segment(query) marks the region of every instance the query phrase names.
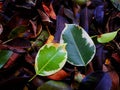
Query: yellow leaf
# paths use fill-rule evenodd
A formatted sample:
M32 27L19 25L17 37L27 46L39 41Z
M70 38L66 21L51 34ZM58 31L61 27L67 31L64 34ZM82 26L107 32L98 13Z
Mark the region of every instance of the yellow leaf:
M48 38L47 42L45 43L47 44L53 42L54 38L53 34L52 36L51 34Z

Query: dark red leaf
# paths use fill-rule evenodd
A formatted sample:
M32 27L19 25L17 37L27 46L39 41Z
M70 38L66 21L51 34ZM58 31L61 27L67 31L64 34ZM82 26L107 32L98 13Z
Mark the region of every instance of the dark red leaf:
M8 61L4 66L3 68L8 68L12 66L20 55L16 53L13 53L11 57L10 57Z

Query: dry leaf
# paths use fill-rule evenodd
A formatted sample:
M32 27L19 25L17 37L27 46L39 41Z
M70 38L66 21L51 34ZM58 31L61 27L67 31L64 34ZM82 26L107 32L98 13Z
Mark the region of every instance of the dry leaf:
M51 2L49 6L44 5L46 4L44 3L42 3L42 5L44 9L44 10L49 17L51 17L51 18L56 20L56 15L53 8L52 4Z
M42 10L38 9L37 10L38 12L41 17L41 20L44 22L51 22L51 20L49 18Z
M56 73L47 77L48 78L54 80L62 80L71 75L63 70L61 70Z

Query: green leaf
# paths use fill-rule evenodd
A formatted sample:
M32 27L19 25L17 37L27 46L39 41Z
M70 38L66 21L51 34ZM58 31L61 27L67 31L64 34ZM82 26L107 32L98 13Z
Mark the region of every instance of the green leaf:
M44 45L49 36L49 34L46 30L42 30L40 34L37 38L33 43L32 46L40 47Z
M62 42L67 43L66 49L68 53L68 62L74 65L79 66L86 66L93 58L95 54L96 49L94 44L92 40L85 30L79 26L74 24L66 24L66 25L62 33L61 40L61 41L59 42L64 43Z
M103 35L98 35L97 37L97 41L100 43L107 43L114 39L116 37L118 30L113 32L102 34Z
M36 89L38 90L72 90L67 84L59 81L51 81L53 80L49 81L45 83L41 86Z
M18 26L14 28L10 33L8 37L9 38L14 38L18 36L22 36L25 31L26 29L27 31L27 27L25 26Z
M67 51L65 49L65 45L67 44L59 44L49 43L51 44L46 44L42 47L40 49L37 54L35 61L35 67L36 75L47 76L55 73L61 69L64 65L66 61L67 57Z
M6 50L0 50L0 67L1 69L8 60L13 53L12 51Z
M117 8L120 12L120 0L110 0L116 9Z

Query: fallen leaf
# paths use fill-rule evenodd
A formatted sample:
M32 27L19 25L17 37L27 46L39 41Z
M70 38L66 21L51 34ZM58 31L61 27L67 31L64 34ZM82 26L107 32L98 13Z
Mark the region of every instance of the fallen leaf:
M16 53L13 53L6 64L5 64L3 68L10 68L15 62L20 55Z
M51 17L51 18L56 20L56 15L53 8L52 3L52 1L49 6L45 5L44 1L43 3L42 1L42 5L44 9L44 10L49 17Z
M46 77L53 80L62 80L71 75L63 70L61 70L56 73L52 75Z

